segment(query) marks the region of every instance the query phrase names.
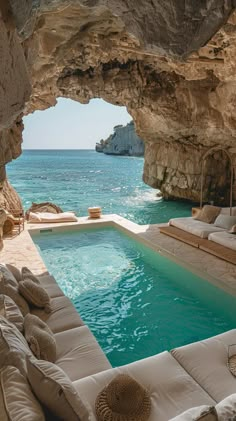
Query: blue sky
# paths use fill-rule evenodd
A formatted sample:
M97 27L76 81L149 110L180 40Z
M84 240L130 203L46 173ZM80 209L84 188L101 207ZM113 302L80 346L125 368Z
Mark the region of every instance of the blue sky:
M81 104L72 100L63 98L58 98L58 102L55 107L52 107L44 111L37 111L25 117L24 116L23 149L94 149L96 142L103 138L107 138L113 131L114 126L120 124L126 125L132 119L125 107L120 107L111 105L100 99L92 99L89 104Z

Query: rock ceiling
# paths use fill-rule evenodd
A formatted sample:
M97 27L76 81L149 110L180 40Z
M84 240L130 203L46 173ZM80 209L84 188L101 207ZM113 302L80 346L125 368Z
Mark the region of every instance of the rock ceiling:
M96 96L116 105L125 105L134 120L137 132L145 141L145 151L144 181L150 185L161 189L165 197L197 200L199 193L200 160L203 153L209 147L221 145L229 150L236 162L236 64L236 21L235 2L231 0L158 0L67 0L11 0L0 3L0 53L3 58L0 62L0 131L1 157L0 178L2 182L5 177L4 164L21 154L22 115L38 109L45 109L56 104L56 97L63 96L85 103ZM220 183L224 183L224 159L218 154L215 158L222 168L222 177ZM207 171L214 179L214 161L208 163ZM206 193L209 188L209 182L206 186Z

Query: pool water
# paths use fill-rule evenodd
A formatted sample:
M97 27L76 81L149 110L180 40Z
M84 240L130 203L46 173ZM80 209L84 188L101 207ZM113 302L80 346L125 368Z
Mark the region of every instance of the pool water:
M60 233L44 233L32 236L50 273L54 275L63 292L71 299L84 321L90 328L113 366L125 364L167 350L212 336L235 327L236 315L236 299L213 285L159 254L112 228L103 228Z

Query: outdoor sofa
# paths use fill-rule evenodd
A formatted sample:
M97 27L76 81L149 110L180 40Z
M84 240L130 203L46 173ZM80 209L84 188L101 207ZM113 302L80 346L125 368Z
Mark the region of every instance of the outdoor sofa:
M199 215L192 217L172 218L169 222L168 226L161 227L160 232L171 237L184 242L190 245L201 249L233 264L236 264L236 207L232 207L230 216L230 208L216 208L219 212L218 216L213 218L213 219L210 223L197 219ZM204 206L202 211L207 208L214 212L214 206Z
M64 417L65 421L79 420L84 421L97 421L95 410L95 401L98 394L118 373L127 373L146 388L151 399L151 414L147 421L166 421L176 417L176 421L193 420L193 415L179 415L191 408L204 405L216 407L220 421L229 419L227 413L236 416L236 395L231 396L227 404L217 404L228 396L236 393L236 378L232 375L227 366L229 344L236 344L236 329L211 338L175 349L170 352L166 351L148 358L120 367L112 368L108 360L88 327L83 322L70 300L66 298L52 275L46 274L38 278L45 289L51 297L51 314L39 309L30 311L46 322L53 332L57 347L57 353L55 365L61 368L68 376L79 396L73 395L77 401L76 418ZM24 376L29 379L28 366L24 361L31 357L32 353L21 333L15 330L15 326L8 322L3 322L4 317L0 319L0 376L2 380L5 365L23 368ZM43 421L44 418L37 418L30 414L31 407L27 405L21 406L21 414L27 411L28 417L20 418L29 421ZM46 397L52 405L57 403L58 395L62 396L66 389L62 387L55 395L52 389L50 395ZM21 271L8 264L8 270L17 282L21 282ZM14 406L18 404L21 393L16 387L16 381L13 385ZM1 397L3 393L9 398L8 390L2 391L0 385L0 396L1 420L5 420ZM39 393L47 393L48 377L45 377L39 389ZM199 414L200 409L194 410Z

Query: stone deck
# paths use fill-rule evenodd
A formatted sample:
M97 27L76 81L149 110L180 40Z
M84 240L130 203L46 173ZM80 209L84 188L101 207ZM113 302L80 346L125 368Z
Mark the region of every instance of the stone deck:
M110 226L115 226L134 238L166 256L200 276L206 279L230 293L236 296L236 266L226 262L203 251L193 247L160 233L159 227L166 224L152 225L138 225L118 215L103 215L101 219L97 220L91 220L86 217L78 218L78 222L74 223L48 224L26 224L25 229L18 235L4 239L4 247L1 253L1 262L10 263L18 267L27 266L36 274L41 274L48 271L31 237L34 233L38 233L42 230L47 229L52 229L56 231L75 230L87 227Z

